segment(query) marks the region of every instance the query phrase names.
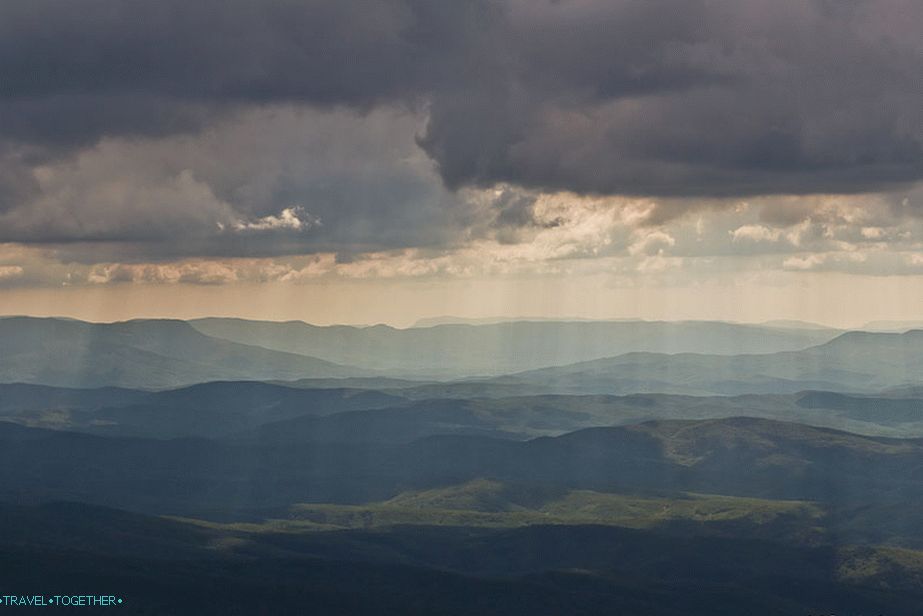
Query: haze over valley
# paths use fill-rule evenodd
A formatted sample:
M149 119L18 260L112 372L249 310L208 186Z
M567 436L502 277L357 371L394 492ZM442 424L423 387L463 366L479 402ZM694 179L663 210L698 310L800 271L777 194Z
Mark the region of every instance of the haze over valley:
M351 574L389 580L383 588L351 591L350 610L369 611L375 602L402 604L440 588L440 604L459 613L472 609L485 583L502 598L486 610L500 613L507 602L534 602L534 613L554 613L562 601L590 614L600 606L657 614L686 613L663 603L664 597L705 610L728 609L745 599L780 609L826 604L910 611L923 578L923 525L914 503L923 498L923 331L846 332L791 323L751 325L718 322L574 321L545 320L434 324L404 329L230 320L144 320L99 324L66 319L0 318L5 350L0 366L0 462L7 471L0 477L6 562L31 563L10 578L29 585L30 571L44 570L62 585L82 579L71 561L93 569L94 579L132 589L133 601L165 606L161 589L181 594L203 611L267 604L249 563L271 572L273 588L285 588L281 605L294 609L306 579L328 588L322 600L341 607ZM194 590L207 574L222 590L222 598L205 608ZM145 562L145 575L128 581L117 562ZM786 585L808 581L807 591L793 598ZM185 573L175 579L159 569L169 563Z

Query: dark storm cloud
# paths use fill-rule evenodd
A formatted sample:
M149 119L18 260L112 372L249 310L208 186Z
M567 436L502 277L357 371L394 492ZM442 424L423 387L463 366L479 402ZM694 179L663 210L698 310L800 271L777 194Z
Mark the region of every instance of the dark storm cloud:
M923 24L923 3L868 1L842 3L794 0L749 0L729 2L599 1L576 0L556 2L512 2L508 16L510 67L506 80L489 82L468 97L452 92L436 92L430 129L420 142L439 163L442 175L450 185L507 181L538 187L586 192L684 196L865 191L919 178L923 169L923 61L923 39L913 32Z
M923 4L917 0L277 0L7 0L0 7L0 211L20 208L15 217L32 235L9 225L2 239L128 240L193 229L209 251L246 251L256 241L213 237L215 221L257 220L298 204L323 221L322 232L260 244L259 251L379 247L449 243L469 212L446 214L458 200L427 185L419 173L394 168L394 161L371 173L348 156L320 172L310 155L285 172L263 167L282 163L265 152L249 155L245 136L223 149L154 172L123 169L123 177L143 176L139 188L119 188L142 205L116 216L118 190L94 191L85 171L54 198L37 199L32 165L69 158L108 137L154 142L169 136L196 135L264 107L347 108L364 115L382 107L410 109L429 118L416 139L450 189L505 183L530 189L669 197L652 215L653 223L675 216L697 198L887 190L923 176ZM499 204L495 219L500 228L532 224L530 197ZM178 215L168 224L141 213L146 208L179 212L205 201L209 216ZM74 207L96 208L92 225L65 214Z
M475 30L491 22L491 9L482 2L429 2L422 0L199 0L193 3L182 0L12 0L0 4L0 94L4 116L0 131L13 138L68 143L110 135L166 133L193 129L202 122L201 105L216 114L236 105L288 102L365 107L393 100L413 102L423 92L458 73L469 59L477 61L478 38Z

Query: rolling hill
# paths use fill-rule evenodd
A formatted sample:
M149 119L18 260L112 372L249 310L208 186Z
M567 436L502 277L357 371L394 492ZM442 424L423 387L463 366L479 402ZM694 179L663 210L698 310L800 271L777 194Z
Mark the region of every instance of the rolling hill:
M918 384L923 380L923 330L913 330L902 334L886 333L847 332L826 343L798 351L730 356L685 353L677 354L631 353L609 358L526 372L496 379L489 383L523 387L529 385L562 393L667 393L697 395L734 395L748 393L793 393L808 389L848 392L872 392Z
M518 612L541 615L618 613L663 616L733 614L744 604L752 614L814 613L820 608L837 613L913 614L923 597L920 592L923 560L919 552L884 548L825 545L800 545L770 540L671 533L592 525L542 525L497 529L418 526L326 532L296 532L165 519L64 502L32 507L0 505L0 517L20 532L0 532L0 564L10 589L48 587L61 594L86 594L87 585L123 599L117 610L127 614L249 614L314 612L326 614L506 614Z
M430 399L407 401L384 408L339 413L323 417L297 417L263 424L253 435L266 442L334 442L349 439L371 442L407 442L427 436L466 434L521 440L542 436L555 436L585 428L629 425L656 419L682 420L724 418L744 416L801 423L814 426L834 428L872 436L910 437L923 435L923 399L849 395L817 391L786 395L750 395L730 397L699 397L656 394L641 394L622 396L598 395L553 395L482 399Z
M186 322L171 320L142 320L108 324L100 324L61 319L9 317L0 319L0 339L3 343L3 352L0 356L0 381L88 388L110 386L133 388L166 388L217 380L294 380L304 378L362 376L365 372L316 358L270 350L211 337L201 333Z
M114 388L77 389L21 384L0 384L0 418L23 425L110 435L165 438L188 437L231 437L281 443L358 441L404 443L428 436L451 434L479 435L521 440L542 436L557 436L583 428L628 425L655 419L704 419L745 416L797 422L875 436L909 437L923 435L923 398L911 391L912 397L902 397L895 393L863 395L816 391L782 394L701 397L663 394L599 395L542 395L483 397L486 388L474 387L474 383L392 387L382 390L333 386L345 383L377 384L363 379L332 379L312 388L248 381L214 382L155 392ZM442 393L471 394L466 398L437 397Z
M631 426L586 429L553 438L545 437L522 442L474 436L431 436L407 444L377 443L345 438L339 442L306 443L221 441L191 438L166 440L105 437L36 429L0 422L0 464L11 471L0 477L0 495L37 499L70 499L148 511L176 513L281 506L297 502L353 503L386 500L409 488L426 489L484 477L549 486L602 491L676 491L839 503L904 502L923 497L919 471L923 464L923 440L877 438L790 423L747 418L650 422Z
M229 436L270 423L292 418L320 416L360 409L376 409L407 403L403 398L383 392L342 388L302 389L261 382L232 381L203 383L177 389L152 392L112 388L80 390L18 384L0 385L0 417L28 426L71 430L109 435L166 438L205 436Z
M811 330L712 322L582 321L523 321L480 324L454 324L398 329L382 325L367 327L336 326L322 327L299 322L272 322L211 318L190 321L191 325L207 335L292 353L299 353L332 361L414 378L456 378L481 375L494 375L606 357L637 351L672 353L697 352L727 355L797 350L828 341L840 332L833 330Z

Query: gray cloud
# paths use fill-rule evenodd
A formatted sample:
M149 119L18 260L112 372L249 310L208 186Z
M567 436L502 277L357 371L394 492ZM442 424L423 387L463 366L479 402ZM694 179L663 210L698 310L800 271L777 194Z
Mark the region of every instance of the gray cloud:
M329 251L360 252L412 246L446 246L458 241L478 213L474 205L445 190L426 155L417 148L412 137L421 121L412 115L394 110L377 110L361 116L347 111L301 111L286 106L235 114L198 135L140 139L107 139L68 158L47 161L35 168L32 195L17 206L0 212L0 242L57 243L63 258L78 261L167 259L185 256L268 256Z
M517 228L534 226L533 195L542 190L658 197L647 224L660 224L692 208L727 207L734 196L892 191L923 177L922 4L915 0L483 0L234 0L186 2L175 0L7 0L0 8L0 241L64 242L79 260L79 243L106 241L125 256L164 258L185 254L253 256L331 251L352 253L406 246L446 246L491 227L500 241L517 242ZM324 223L309 229L271 228L247 235L216 231L265 220L295 206ZM488 215L451 190L501 183L524 189L496 199ZM770 224L794 224L806 216L795 206L762 213ZM894 200L894 212L920 211L917 197Z
M920 177L923 166L923 115L919 89L923 74L920 58L923 45L908 24L923 25L923 6L915 2L880 2L869 0L848 3L752 0L731 2L599 1L575 0L568 2L512 2L509 15L510 54L514 57L505 80L482 87L470 98L437 92L430 129L420 142L437 161L449 185L509 181L536 187L586 192L676 196L699 196L868 191Z
M317 0L203 0L199 2L128 0L11 0L0 7L0 100L5 118L0 131L14 139L79 144L104 136L165 134L195 130L209 117L240 105L297 102L326 106L343 104L366 109L380 103L398 100L411 103L461 69L480 44L476 31L493 20L486 2L449 3L418 0L385 0L380 2Z

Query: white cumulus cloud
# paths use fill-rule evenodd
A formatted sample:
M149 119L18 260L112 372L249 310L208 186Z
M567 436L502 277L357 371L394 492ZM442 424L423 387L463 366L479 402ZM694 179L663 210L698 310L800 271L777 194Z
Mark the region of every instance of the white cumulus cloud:
M305 231L321 224L321 220L310 215L300 206L284 208L276 215L269 215L249 221L235 221L230 227L234 232L257 232L286 230L291 231ZM229 227L219 222L219 229L224 230Z

